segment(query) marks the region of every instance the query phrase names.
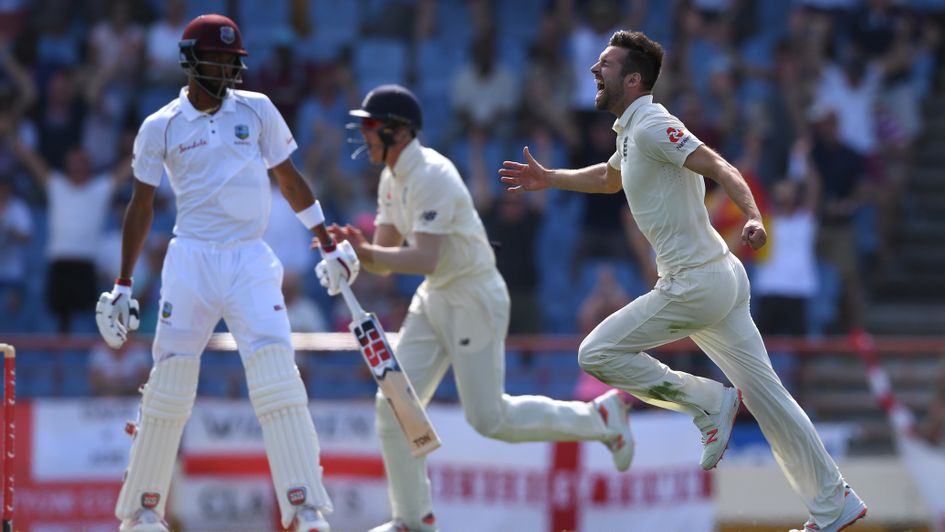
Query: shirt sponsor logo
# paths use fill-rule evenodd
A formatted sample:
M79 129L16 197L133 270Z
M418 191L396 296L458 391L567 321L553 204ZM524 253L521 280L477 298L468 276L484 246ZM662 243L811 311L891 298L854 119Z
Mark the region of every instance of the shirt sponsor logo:
M627 158L628 148L628 142L629 138L630 137L626 136L623 138L622 149L622 154L623 158Z
M423 221L428 222L433 222L437 215L437 211L433 210L429 210L423 212L420 217Z
M189 144L179 144L179 153L183 153L190 150L203 146L207 145L207 141L203 139L196 140Z
M685 131L682 129L678 129L671 127L666 130L667 136L671 143L676 143L685 135Z

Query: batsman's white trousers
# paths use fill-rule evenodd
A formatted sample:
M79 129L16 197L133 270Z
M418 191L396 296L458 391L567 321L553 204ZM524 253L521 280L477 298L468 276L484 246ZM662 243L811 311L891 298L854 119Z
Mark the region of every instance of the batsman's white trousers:
M634 395L651 404L696 415L706 412L713 414L720 410L723 385L716 381L672 370L643 351L689 336L742 392L745 405L758 422L785 476L819 523L831 523L839 517L843 504L843 480L838 468L826 451L810 420L782 384L772 367L761 337L749 314L749 282L743 266L734 255L729 254L719 260L660 279L652 291L636 299L604 320L589 334L580 347L579 362L584 370L604 382Z
M262 420L264 438L276 487L284 524L294 516L293 505L305 503L330 514L332 506L321 482L321 468L318 464L318 443L311 417L308 413L304 386L294 364L290 330L281 288L283 275L282 265L267 244L260 239L229 244L217 244L180 238L170 241L162 272L161 297L156 335L152 349L156 369L173 359L199 359L221 317L235 338L244 367L253 369L248 380L254 406ZM133 460L129 467L123 489L129 495L119 502L115 514L121 519L130 519L139 508L138 495L144 485L159 496L161 514L171 475L145 468ZM167 463L171 465L179 447L180 433L141 431L133 444L133 455L136 447L152 449L151 438L162 438L159 452L167 455ZM189 414L198 381L194 372L185 388L165 386L188 400L180 427ZM266 387L275 381L283 394L276 396L268 393ZM149 393L142 399L142 413L148 412ZM291 419L280 425L277 420ZM287 452L286 445L296 446Z
M262 239L230 244L216 244L175 237L169 244L162 272L161 297L156 334L153 350L156 361L170 353L199 355L206 346L217 323L223 318L236 341L244 367L247 357L264 345L275 343L291 344L290 330L281 289L283 274L282 265L267 244Z
M498 271L453 283L443 289L430 290L424 282L414 295L395 350L401 365L414 387L422 403L427 405L451 363L459 396L467 420L480 434L507 442L544 441L602 440L613 436L590 404L578 401L558 401L542 396L510 396L504 393L505 371L505 338L508 326L510 302L506 286ZM378 431L388 480L388 489L394 517L403 519L409 526L418 527L421 518L432 511L431 492L424 459L413 458L402 432L385 398L379 391L376 402Z

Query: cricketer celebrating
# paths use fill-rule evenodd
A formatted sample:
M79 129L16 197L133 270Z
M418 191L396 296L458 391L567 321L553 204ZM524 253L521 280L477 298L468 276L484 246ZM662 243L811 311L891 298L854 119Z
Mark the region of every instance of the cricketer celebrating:
M624 190L634 220L655 250L659 279L652 291L638 298L600 323L581 344L578 361L583 369L604 382L658 406L690 414L703 436L702 468L715 468L727 445L741 398L761 427L786 478L811 512L804 530L839 531L866 514L866 506L844 480L808 418L774 373L761 337L749 314L749 284L745 269L710 223L704 201L704 176L717 181L748 218L741 239L755 250L765 244L766 234L758 208L741 174L718 154L707 147L661 105L653 103L651 91L660 71L663 53L661 46L638 32L617 31L591 69L597 84L596 108L616 114L616 151L608 162L576 170L546 170L524 148L525 163L506 161L499 173L511 193L552 187L590 193L613 193ZM737 389L712 380L672 370L643 351L689 336L723 371Z
M221 15L202 15L189 23L180 42L181 64L190 78L178 97L143 121L134 145L134 190L124 218L120 275L111 293L102 293L95 315L101 334L112 348L121 346L136 325L137 302L131 298L133 269L151 226L155 190L166 170L177 200L177 220L162 271L161 312L153 346L154 365L144 389L129 464L115 510L123 531L151 532L168 530L163 518L171 475L184 424L190 415L197 388L200 356L222 316L235 338L245 370L250 398L260 423L284 527L306 532L326 532L330 529L322 514L331 512L332 504L323 486L317 435L307 406L308 399L295 362L281 285L283 266L262 238L270 210L269 169L302 223L321 239L329 284L336 289L342 282L353 282L360 266L350 246L335 246L327 232L320 206L289 157L297 145L280 113L264 94L232 89L241 80L243 48L240 31L233 21Z
M600 440L612 451L615 466L622 471L629 467L634 453L626 405L615 390L601 396L591 403L553 400L542 396L510 396L504 393L504 340L508 326L510 303L507 288L495 265L495 258L470 194L453 163L433 149L421 145L416 135L422 124L421 108L413 94L398 85L384 85L371 90L360 108L349 113L361 121L348 127L360 129L371 163L385 165L380 178L373 244L353 225L328 227L336 241L350 241L366 270L382 275L395 272L425 275L425 280L415 292L396 347L396 355L424 405L429 402L450 364L453 368L458 392L468 422L482 435L509 442L579 440ZM379 392L376 399L377 425L387 476L393 519L371 532L436 531L429 481L423 459L414 458L384 396ZM330 278L321 274L322 285L330 286Z

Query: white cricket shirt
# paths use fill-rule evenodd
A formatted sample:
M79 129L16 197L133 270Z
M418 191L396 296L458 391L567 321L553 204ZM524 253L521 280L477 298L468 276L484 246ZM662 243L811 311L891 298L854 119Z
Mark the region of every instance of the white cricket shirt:
M454 281L495 270L495 258L483 225L475 208L470 194L453 163L434 149L422 146L415 138L399 156L393 168L385 167L381 175L378 192L378 213L374 224L392 224L408 243L415 241L415 233L444 234L439 259L434 271L426 277L429 288L441 288Z
M135 177L146 184L159 186L164 169L168 176L177 201L177 217L173 234L187 238L222 243L261 238L266 228L271 204L270 188L267 170L285 161L297 146L286 122L267 96L254 92L229 89L219 111L211 115L196 110L187 98L186 86L178 98L147 118L143 123L135 141L133 166Z
M632 214L641 231L655 250L658 273L663 276L708 263L725 255L729 250L723 239L711 225L704 201L705 187L703 177L683 167L686 158L703 143L683 126L682 122L668 112L662 105L653 103L651 94L636 99L614 123L617 150L608 163L621 171L623 188Z

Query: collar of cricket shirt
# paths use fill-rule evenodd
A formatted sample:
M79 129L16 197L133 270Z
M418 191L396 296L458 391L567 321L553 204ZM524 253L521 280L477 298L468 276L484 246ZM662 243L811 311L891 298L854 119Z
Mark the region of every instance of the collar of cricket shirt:
M653 102L653 98L652 94L646 94L639 97L630 104L619 118L614 122L613 129L617 134L621 134L629 124L634 113L642 106Z
M414 138L411 142L407 144L399 155L392 170L393 176L396 178L409 174L417 165L421 161L422 157L421 145L418 138Z
M204 112L196 109L187 97L188 89L186 86L181 88L178 101L182 113L187 120L191 122L202 116L211 116ZM226 94L217 112L232 112L235 108L235 102L233 90L228 88Z

